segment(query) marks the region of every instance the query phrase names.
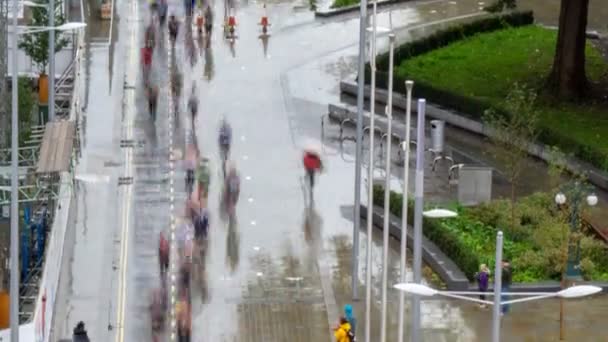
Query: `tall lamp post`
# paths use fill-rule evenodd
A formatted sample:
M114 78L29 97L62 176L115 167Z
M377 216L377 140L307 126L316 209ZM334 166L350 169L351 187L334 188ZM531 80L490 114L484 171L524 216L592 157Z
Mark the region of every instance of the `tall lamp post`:
M358 300L358 280L359 236L361 216L360 217L361 194L361 166L362 142L363 136L362 132L363 128L363 122L365 73L365 56L367 9L367 0L360 0L360 20L358 71L357 112L356 137L355 174L355 196L353 238L352 263L352 277L351 282L353 300Z
M557 205L562 206L566 204L567 198L564 192L568 193L571 197L570 202L570 228L572 233L578 231L579 213L580 207L583 201L583 198L586 194L586 203L592 207L598 204L598 197L592 192L592 188L576 180L574 183L562 187L562 191L555 195L555 201ZM581 280L582 278L580 270L580 241L578 241L576 246L568 245L568 258L566 270L566 278L572 280Z
M385 164L384 211L383 235L382 292L381 327L381 335L380 342L386 342L387 300L387 287L388 271L389 267L388 262L389 236L389 219L390 197L391 160L392 134L392 104L393 82L393 72L394 54L395 34L389 33L389 69L388 92L388 98L386 112L388 122L387 141L386 160Z
M375 97L376 75L376 43L377 21L376 12L377 14L377 0L374 0L373 5L372 34L371 44L372 48L370 61L371 69L371 82L370 105L370 141L368 179L368 196L367 219L367 237L366 260L366 295L365 328L365 342L371 342L371 273L372 253L371 248L372 244L373 208L373 188L374 154L375 120Z
M457 216L457 213L444 209L435 209L423 212L424 200L424 175L425 133L425 121L426 99L418 99L417 136L417 140L415 186L414 229L414 246L413 250L414 262L413 267L414 279L414 283L421 284L422 276L422 242L423 216L430 218L448 218ZM412 300L413 307L411 316L412 324L412 342L421 342L420 333L420 324L421 320L420 299L418 295L414 294Z
M405 284L406 280L406 264L407 242L407 224L408 207L409 169L410 146L411 112L411 99L414 82L410 80L405 81L407 93L405 139L401 146L403 150L404 154L403 187L402 194L402 211L401 230L400 253L400 281ZM404 303L405 299L403 290L399 292L399 305L398 342L403 342L404 326Z
M11 68L12 72L12 108L11 123L12 127L11 154L11 205L10 228L10 316L11 342L19 342L19 251L18 236L19 232L18 217L18 141L18 36L22 34L27 34L58 30L59 31L67 31L85 27L86 23L67 23L57 27L46 27L30 29L24 28L18 26L18 0L13 0L13 11L12 34L13 39Z

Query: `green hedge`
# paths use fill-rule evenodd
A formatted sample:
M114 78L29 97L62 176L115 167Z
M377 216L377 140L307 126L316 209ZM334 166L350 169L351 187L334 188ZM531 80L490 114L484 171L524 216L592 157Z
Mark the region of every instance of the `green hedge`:
M474 280L474 275L478 270L480 264L482 263L478 255L472 250L462 243L454 231L446 229L442 226L442 220L423 218L424 236L430 240L458 265L470 281ZM390 212L394 215L401 217L402 211L402 195L391 191L390 196ZM379 185L374 186L374 203L383 207L384 201L384 188ZM414 203L411 199L408 203L408 223L413 226Z

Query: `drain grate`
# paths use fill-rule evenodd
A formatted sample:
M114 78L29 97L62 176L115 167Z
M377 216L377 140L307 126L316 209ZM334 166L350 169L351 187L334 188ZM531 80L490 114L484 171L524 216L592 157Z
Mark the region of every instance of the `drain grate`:
M118 180L118 185L129 185L133 184L133 177L119 177Z

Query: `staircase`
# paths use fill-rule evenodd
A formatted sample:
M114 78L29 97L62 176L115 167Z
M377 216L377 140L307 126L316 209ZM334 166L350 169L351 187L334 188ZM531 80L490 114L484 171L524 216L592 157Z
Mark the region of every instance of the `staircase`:
M66 118L69 116L72 97L73 95L74 86L75 58L69 65L56 82L55 85L55 113L56 117L62 118Z
M20 286L19 315L19 322L22 323L28 322L33 319L40 282L42 278L42 272L44 264L42 260L34 266L30 271L24 282Z

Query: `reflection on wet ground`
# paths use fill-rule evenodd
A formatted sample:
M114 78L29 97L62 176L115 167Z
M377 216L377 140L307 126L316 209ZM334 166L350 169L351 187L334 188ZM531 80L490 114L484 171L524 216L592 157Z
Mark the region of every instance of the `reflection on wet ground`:
M339 306L349 302L352 214L340 210L353 204L353 184L352 143L346 144L344 155L334 146L327 146L328 172L319 178L313 209L307 208L301 181L302 172L298 143L305 138L319 139L320 115L325 113L327 102L337 101L337 81L352 70L355 62L358 22L345 17L335 22L316 22L310 13L294 13L292 4L277 4L268 9L273 32L266 46L260 42L259 33L246 28L256 27L262 10L260 4L250 3L239 7L238 14L240 36L233 47L223 43L221 30L215 30L210 46L202 50L202 56L190 71L182 49L177 49L177 57L184 76L184 94L193 81L197 81L201 108L197 125L199 142L204 155L210 157L213 170L209 205L212 211L207 263L201 265L193 281L198 293L193 310L194 341L219 341L241 339L256 341L326 341L329 335L328 312L336 312L336 307L328 307L323 289L328 283ZM151 287L158 282L156 247L157 232L168 225L167 157L158 151L167 151L166 119L161 115L156 126L149 121L141 94L138 89L138 115L135 122L135 138L146 142L136 150L135 221L128 280L127 341L146 341L149 335L149 318L143 309ZM451 301L437 300L423 302L423 321L429 341L487 341L489 322L486 311ZM232 154L242 177L242 194L233 225L220 219L219 197L222 188L216 137L217 122L222 115L227 115L235 133ZM556 302L548 301L541 304L518 306L514 314L504 318L504 340L509 341L535 341L550 340L556 330ZM104 51L93 55L88 63L91 95L88 106L97 108L93 129L87 129L89 147L112 146L112 123L103 116L105 97L93 99L96 89L108 89L109 82L121 83L123 74L112 65L108 76ZM473 1L412 3L391 18L395 26L415 25L445 17L474 14L480 5ZM585 328L590 341L601 339L601 318L606 309L606 299L567 303L569 336L579 336ZM371 249L373 254L374 330L378 327L380 288L381 257L379 237L375 233ZM394 340L396 320L395 291L390 291L389 340ZM93 227L92 211L89 207L89 231L103 232L105 218L97 218ZM183 201L183 172L177 170L176 203ZM399 276L397 257L392 247L390 278L393 283ZM167 74L166 55L153 57L164 62L158 67L162 76ZM97 152L105 158L96 167L113 158L113 151ZM132 24L125 20L118 30L123 37ZM363 319L362 302L354 305L360 323ZM82 313L98 301L88 300L79 307ZM321 274L319 265L329 265L330 275ZM94 209L110 217L112 212L95 205ZM168 94L167 79L161 78L162 91ZM88 245L80 241L80 255L86 254ZM222 12L223 4L218 0L214 5L217 14ZM173 11L181 12L181 2L171 3ZM365 274L364 265L359 264L360 284ZM428 183L443 177L429 173ZM216 14L215 27L220 28L222 16ZM87 191L87 196L101 196L101 192ZM161 111L169 112L161 96ZM80 265L81 276L87 275L86 266ZM112 253L107 253L105 264L110 265ZM108 329L102 319L97 329ZM122 102L118 95L111 95L113 101ZM390 16L382 14L384 25ZM188 127L180 126L181 136ZM359 254L365 256L364 243ZM176 147L184 142L177 138Z

